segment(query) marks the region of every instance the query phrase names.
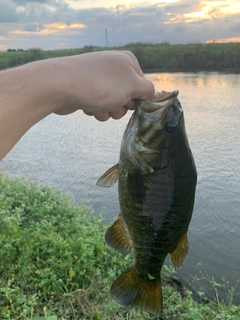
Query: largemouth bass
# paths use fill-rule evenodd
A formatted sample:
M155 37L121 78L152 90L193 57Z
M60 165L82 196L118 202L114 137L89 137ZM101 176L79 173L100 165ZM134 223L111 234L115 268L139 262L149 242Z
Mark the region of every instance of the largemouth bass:
M188 244L187 233L193 210L197 175L195 164L189 145L185 129L183 110L177 97L178 91L166 93L164 98L155 102L145 101L138 101L138 105L127 126L122 139L119 163L111 168L97 181L97 185L104 187L111 187L118 179L119 200L121 212L118 218L106 233L105 239L110 246L124 254L134 253L134 265L122 274L113 284L110 291L113 298L123 306L138 307L157 316L161 316L162 308L161 269L167 255L170 254L170 259L174 267L179 268L183 263L188 251Z

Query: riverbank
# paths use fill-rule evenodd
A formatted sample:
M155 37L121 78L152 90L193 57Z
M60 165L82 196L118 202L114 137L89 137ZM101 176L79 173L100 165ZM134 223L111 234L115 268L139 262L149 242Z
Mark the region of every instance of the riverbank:
M0 275L0 319L68 320L73 319L115 320L126 319L137 320L155 319L146 313L136 310L123 308L116 304L110 296L109 291L112 282L121 273L128 268L131 263L131 257L124 257L105 245L103 239L106 227L101 218L93 216L91 209L85 204L78 206L74 205L70 197L55 189L37 185L25 180L12 179L4 175L0 175ZM207 301L203 290L197 292L203 303L194 302L191 291L185 291L184 298L167 283L172 270L164 266L163 276L164 282L163 290L164 302L163 320L206 320L221 319L240 320L240 307L232 304L233 291L229 292L225 301Z
M33 61L49 58L73 55L89 52L105 50L130 50L136 55L144 72L173 72L184 71L188 72L193 71L213 71L239 73L240 71L240 43L216 43L202 44L204 43L180 44L172 45L168 43L153 44L141 43L132 43L119 47L106 47L86 46L82 48L73 49L53 50L44 51L39 48L30 49L25 51L21 49L15 50L10 49L6 52L0 52L0 69L5 69Z

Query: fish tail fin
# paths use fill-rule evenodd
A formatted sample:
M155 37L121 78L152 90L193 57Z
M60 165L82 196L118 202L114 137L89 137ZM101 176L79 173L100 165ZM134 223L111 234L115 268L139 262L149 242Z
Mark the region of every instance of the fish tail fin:
M110 291L113 298L122 306L137 307L154 315L157 317L161 316L162 310L162 294L161 279L142 279L136 272L133 267L126 271L119 277L116 280L113 284Z

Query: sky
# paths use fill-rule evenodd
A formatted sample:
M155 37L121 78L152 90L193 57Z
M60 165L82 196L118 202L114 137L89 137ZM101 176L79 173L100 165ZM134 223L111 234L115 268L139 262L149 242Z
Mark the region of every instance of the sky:
M44 50L53 49L79 48L87 45L106 46L118 46L133 42L157 43L166 42L173 44L186 43L226 42L235 41L240 42L240 0L221 0L217 1L203 0L165 0L161 1L121 0L0 0L0 50L40 48Z

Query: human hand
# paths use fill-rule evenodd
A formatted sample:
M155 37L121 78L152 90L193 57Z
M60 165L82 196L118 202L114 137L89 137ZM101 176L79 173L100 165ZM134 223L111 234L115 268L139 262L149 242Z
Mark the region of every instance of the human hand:
M65 92L68 92L68 99L65 99L66 103L61 106L54 112L61 115L70 113L79 109L83 110L85 114L94 116L97 120L104 121L110 118L118 119L124 116L129 109L135 109L135 99L148 100L155 100L162 97L161 93L156 91L153 84L145 78L136 58L130 51L103 51L84 54L65 58L61 58L63 63L65 72L63 77Z
M25 133L30 128L45 117L52 113L63 114L67 114L82 109L86 114L95 116L95 118L101 121L105 121L110 117L118 119L125 115L128 109L134 109L135 105L135 99L150 100L161 98L163 96L155 90L153 84L144 77L136 58L131 52L125 51L105 51L60 58L48 59L34 62L14 68L6 70L0 72L0 159L2 159L7 153Z

